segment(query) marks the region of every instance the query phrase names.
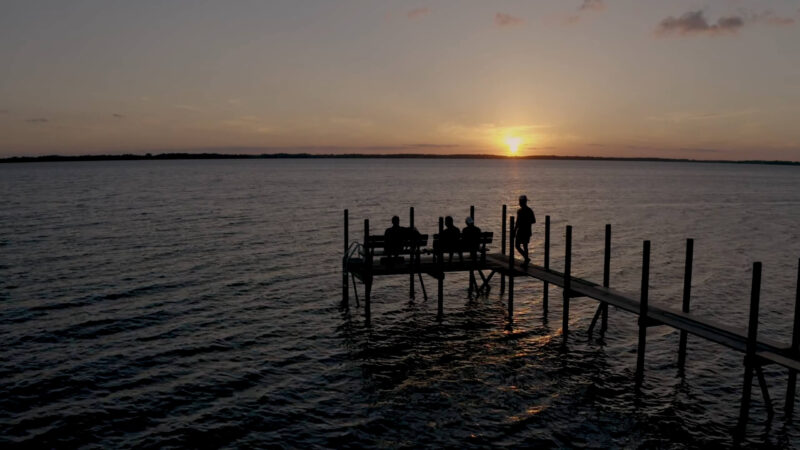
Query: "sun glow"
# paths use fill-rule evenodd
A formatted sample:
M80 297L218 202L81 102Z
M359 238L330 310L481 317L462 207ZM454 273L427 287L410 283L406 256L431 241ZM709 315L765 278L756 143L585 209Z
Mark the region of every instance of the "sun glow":
M522 138L513 136L505 137L505 143L508 147L509 151L512 155L516 155L521 147L522 142Z

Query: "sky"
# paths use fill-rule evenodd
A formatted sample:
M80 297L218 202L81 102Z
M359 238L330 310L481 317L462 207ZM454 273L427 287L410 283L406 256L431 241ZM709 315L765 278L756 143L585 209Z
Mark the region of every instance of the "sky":
M54 154L107 154L175 151L249 153L412 153L562 155L712 159L800 159L800 0L452 0L419 1L337 0L244 1L3 0L0 16L0 157Z

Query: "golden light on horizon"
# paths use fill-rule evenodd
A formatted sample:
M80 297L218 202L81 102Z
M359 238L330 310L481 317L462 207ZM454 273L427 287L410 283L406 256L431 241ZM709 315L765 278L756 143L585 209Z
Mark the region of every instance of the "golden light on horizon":
M513 136L509 136L505 138L505 143L508 148L511 155L516 155L521 147L523 141L521 137Z

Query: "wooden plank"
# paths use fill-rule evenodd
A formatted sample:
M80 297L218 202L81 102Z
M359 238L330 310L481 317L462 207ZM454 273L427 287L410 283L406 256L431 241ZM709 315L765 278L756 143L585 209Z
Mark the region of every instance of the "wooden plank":
M772 352L766 351L756 352L756 356L769 362L775 363L787 368L798 371L800 371L800 361L795 360Z

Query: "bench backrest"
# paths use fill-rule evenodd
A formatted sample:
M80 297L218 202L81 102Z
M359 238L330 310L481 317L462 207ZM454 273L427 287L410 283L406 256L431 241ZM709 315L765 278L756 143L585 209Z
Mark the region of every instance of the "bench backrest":
M484 246L492 243L493 237L493 232L481 232L478 242L479 246ZM440 238L438 233L433 235L433 243L435 247L438 247L439 240ZM459 244L463 244L463 240L459 240Z
M418 234L416 237L416 246L413 237L409 237L402 239L401 244L404 253L408 253L414 245L417 248L422 248L427 247L429 235L425 234ZM369 235L365 246L366 248L372 250L385 248L386 244L385 236L381 235Z

